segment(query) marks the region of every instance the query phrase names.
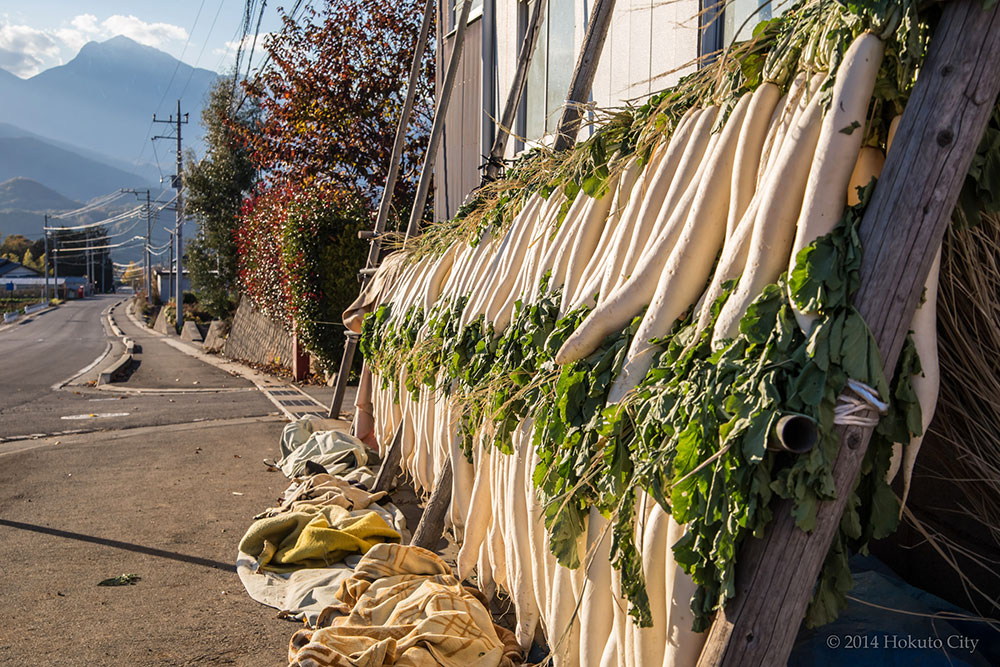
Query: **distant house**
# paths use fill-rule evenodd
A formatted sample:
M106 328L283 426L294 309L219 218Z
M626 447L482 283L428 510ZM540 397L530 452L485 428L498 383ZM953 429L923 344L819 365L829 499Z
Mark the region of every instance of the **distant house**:
M17 278L34 278L43 276L41 272L11 260L0 257L0 280L7 281Z
M156 286L161 299L164 303L173 298L176 287L176 274L174 270L156 269L154 272ZM190 291L189 271L183 269L182 274L182 287L183 291Z

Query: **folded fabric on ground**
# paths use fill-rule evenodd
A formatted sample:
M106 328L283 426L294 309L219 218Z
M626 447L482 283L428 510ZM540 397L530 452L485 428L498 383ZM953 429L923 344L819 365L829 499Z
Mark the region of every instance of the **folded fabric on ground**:
M363 667L440 665L444 667L507 667L514 664L492 621L490 614L474 593L462 586L442 560L432 552L416 547L384 543L375 546L360 560L351 576L343 580L336 595L337 602L323 610L317 622L319 629L301 629L292 637L289 647L289 665L300 667Z
M329 430L319 431L315 421L307 417L287 424L283 430L280 443L282 458L276 465L288 478L303 476L307 460L323 466L330 474L340 474L367 464L371 450L358 439L347 433Z
M399 542L402 536L375 511L370 509L350 511L338 505L327 505L322 507L307 506L301 511L288 512L256 521L246 533L240 544L240 551L255 557L260 568L276 572L287 572L306 567L316 568L332 566L352 554L364 554L376 544L383 542Z
M346 476L339 476L327 474L319 474L295 480L283 494L280 505L275 508L270 508L256 517L256 519L277 515L286 512L295 511L335 504L348 510L362 510L374 505L388 494L383 491L371 493L349 481ZM367 470L365 467L357 470Z

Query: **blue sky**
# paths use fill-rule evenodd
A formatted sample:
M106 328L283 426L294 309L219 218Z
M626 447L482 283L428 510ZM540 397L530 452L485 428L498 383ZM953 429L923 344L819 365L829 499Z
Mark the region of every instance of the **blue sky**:
M168 53L191 65L218 71L228 70L233 61L246 0L175 0L171 2L96 0L73 1L34 0L0 0L0 67L24 78L72 59L87 41L103 41L120 34ZM261 26L262 33L280 28L277 7L293 2L268 2Z

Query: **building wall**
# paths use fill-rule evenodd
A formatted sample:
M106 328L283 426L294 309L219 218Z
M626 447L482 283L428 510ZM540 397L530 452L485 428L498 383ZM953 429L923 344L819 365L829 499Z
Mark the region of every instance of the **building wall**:
M440 220L452 217L470 191L478 185L485 148L482 128L484 111L496 120L500 116L515 73L524 27L530 6L518 0L492 0L495 17L495 62L491 71L484 71L483 34L484 19L478 16L468 26L460 73L447 115L441 151L435 164L435 219ZM680 77L694 69L698 50L698 22L699 0L617 0L610 28L595 76L592 99L601 108L619 107L627 103L642 104L649 95L676 83ZM550 40L572 40L574 53L578 55L594 0L574 0L575 27L571 33L547 35ZM446 21L438 20L437 85L439 96L451 50L450 27ZM483 81L490 85L492 79L495 103L490 109L483 109ZM506 157L511 159L524 144L512 138L508 141ZM448 11L448 0L438 0L438 18ZM485 11L489 12L490 0L485 0Z

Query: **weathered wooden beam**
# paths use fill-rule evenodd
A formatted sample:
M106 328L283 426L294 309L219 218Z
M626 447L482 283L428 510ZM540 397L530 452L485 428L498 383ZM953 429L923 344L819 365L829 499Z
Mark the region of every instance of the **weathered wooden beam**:
M574 144L579 130L582 114L582 104L586 103L591 91L596 71L610 24L616 0L595 0L580 53L577 60L564 108L557 127L555 143L553 147L555 151L565 150Z
M445 119L457 78L465 41L465 37L472 0L459 0L462 5L457 18L456 28L452 43L452 51L438 97L434 117L422 168L406 233L406 239L418 234L433 173L433 167L443 134Z
M997 5L985 11L981 0L956 0L946 3L926 61L902 119L899 131L859 230L865 251L861 269L861 287L854 301L873 333L881 352L886 375L891 376L935 254L939 246L972 159L1000 90L1000 16ZM842 515L849 492L858 475L872 430L851 426L840 430L841 447L834 465L836 500L819 504L816 529L808 534L795 527L787 503L779 506L763 540L748 539L741 550L735 599L715 618L698 666L769 666L786 664L821 568Z
M518 55L517 68L505 104L504 110L498 123L496 136L486 162L483 180L485 182L495 180L499 172L509 136L515 120L516 113L523 95L531 60L536 47L544 13L544 7L548 4L543 0L539 0L534 3L524 38Z
M371 491L374 493L381 491L387 492L391 490L393 482L400 471L401 449L401 444L403 429L401 423L397 428L392 441L386 451L385 457L382 461Z
M447 458L437 481L434 489L411 540L411 545L421 547L433 551L437 551L437 546L443 534L445 525L445 518L451 502L453 473L451 460Z
M434 0L425 0L424 11L420 30L414 50L403 108L398 122L384 188L382 194L374 228L369 232L371 241L365 267L361 272L362 292L379 262L381 251L381 239L384 232L400 167L400 159L415 100L422 63L435 11ZM337 376L335 392L328 414L329 418L339 418L346 385L356 349L356 342L348 334L342 359Z

